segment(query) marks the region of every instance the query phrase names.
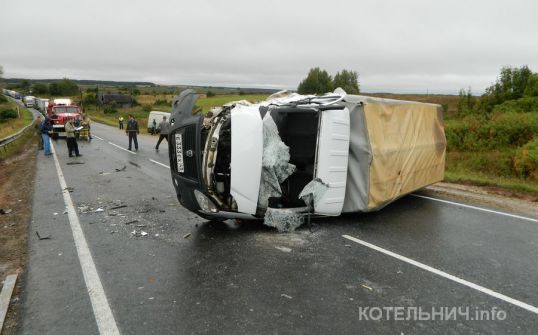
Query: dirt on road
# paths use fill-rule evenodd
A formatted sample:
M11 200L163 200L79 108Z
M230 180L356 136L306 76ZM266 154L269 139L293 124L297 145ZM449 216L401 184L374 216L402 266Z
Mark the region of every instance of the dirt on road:
M25 265L27 249L28 228L31 217L34 180L36 168L37 136L33 135L26 139L16 154L0 163L0 214L0 229L0 283L10 274L19 273L17 284L13 293L10 306L1 334L6 335L15 334L19 311L19 296L21 292L23 270Z

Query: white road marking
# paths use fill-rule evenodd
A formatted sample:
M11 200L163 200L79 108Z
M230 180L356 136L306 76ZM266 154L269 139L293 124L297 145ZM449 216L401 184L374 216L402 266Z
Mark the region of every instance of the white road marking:
M108 142L108 143L114 146L131 154L136 155L136 153L120 146L116 144L109 141Z
M65 204L79 260L82 270L86 286L90 299L96 321L100 334L120 334L101 282L89 248L82 229L65 180L53 143L51 143L51 148Z
M104 139L98 136L94 135L91 135L94 137L102 141L104 141Z
M9 275L5 278L4 283L0 292L0 333L2 330L5 319L10 303L12 294L17 280L18 274Z
M150 159L148 160L154 163L162 166L169 169L171 168L169 166L159 162L152 159Z
M417 194L410 194L413 196L440 202L468 208L496 214L510 217L529 221L538 223L538 219L522 216L493 210L479 207L446 200L430 197Z
M398 254L348 235L342 235L344 238L395 258L402 261L438 275L455 282L479 291L486 294L509 303L527 310L538 315L538 307L536 307L518 300L512 298L484 287L452 275L419 262Z

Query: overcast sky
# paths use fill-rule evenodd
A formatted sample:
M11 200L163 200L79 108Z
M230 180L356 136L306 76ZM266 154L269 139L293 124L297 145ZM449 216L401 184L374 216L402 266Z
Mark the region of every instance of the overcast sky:
M501 67L526 65L538 72L538 0L505 0L383 1L309 1L203 0L181 1L151 0L62 1L56 0L0 0L0 64L4 69L4 77L93 79L150 81L162 84L182 84L245 87L295 88L311 67L318 66L333 74L344 68L359 72L362 91L374 92L383 91L409 93L456 93L461 88L470 86L477 94L494 81Z

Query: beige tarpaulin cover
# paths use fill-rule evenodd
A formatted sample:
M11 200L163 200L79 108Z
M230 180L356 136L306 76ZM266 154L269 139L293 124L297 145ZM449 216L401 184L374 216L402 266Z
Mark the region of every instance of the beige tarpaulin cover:
M445 162L446 139L444 133L442 107L438 105L348 95L345 99L346 105L350 110L351 128L350 151L347 186L343 212L375 210L406 194L443 179Z

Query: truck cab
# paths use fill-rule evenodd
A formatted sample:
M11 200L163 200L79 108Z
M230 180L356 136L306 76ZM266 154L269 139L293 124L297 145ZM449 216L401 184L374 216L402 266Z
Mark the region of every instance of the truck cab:
M50 104L47 108L47 114L51 121L53 130L50 132L51 138L57 138L60 136L65 136L65 125L69 119L70 120L81 121L82 119L80 108L78 105L72 104Z
M170 154L171 173L179 200L186 208L205 218L216 219L253 219L266 217L268 211L285 210L304 214L339 215L343 207L347 174L347 163L349 140L349 110L340 102L341 96L335 95L320 97L295 96L285 99L272 99L256 104L240 102L214 110L209 115L191 114L198 97L194 91L185 91L174 100L171 117Z

